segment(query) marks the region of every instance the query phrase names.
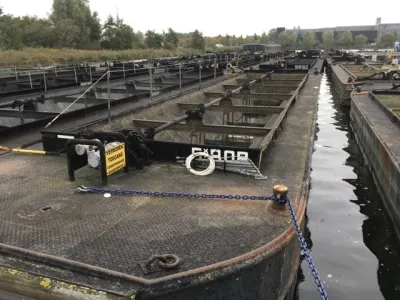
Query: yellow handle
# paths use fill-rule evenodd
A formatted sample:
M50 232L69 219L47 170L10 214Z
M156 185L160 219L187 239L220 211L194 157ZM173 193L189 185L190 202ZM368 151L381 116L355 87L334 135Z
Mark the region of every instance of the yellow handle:
M21 153L32 154L36 154L45 155L46 153L46 151L38 150L21 149L12 149L13 152Z

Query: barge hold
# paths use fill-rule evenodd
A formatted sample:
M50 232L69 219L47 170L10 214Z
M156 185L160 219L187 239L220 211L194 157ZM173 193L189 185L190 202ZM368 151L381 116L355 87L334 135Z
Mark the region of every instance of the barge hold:
M342 107L350 107L351 100L350 95L353 90L360 86L374 82L393 80L400 78L399 71L399 66L397 65L384 64L383 62L371 61L367 61L359 55L347 55L339 56L336 55L329 57L327 61L330 66L332 75L332 81L339 100Z
M394 223L394 227L400 238L400 142L398 138L400 131L400 81L387 83L373 83L364 86L358 91L353 92L351 96L351 108L350 112L351 126L357 141L367 161L384 201L383 202L388 212Z
M220 68L212 68L208 66L201 69L177 73L163 72L158 72L150 77L143 77L135 80L128 78L112 82L109 87L106 83L100 83L94 86L85 87L48 92L49 93L14 97L0 100L0 132L9 133L29 127L33 125L45 125L61 112L68 108L67 113L62 117L82 116L93 111L103 109L108 106L108 101L113 106L124 103L134 103L140 99L173 92L179 90L183 87L192 86L202 81L205 83L210 80L223 76L223 70ZM108 77L105 72L102 77ZM112 70L109 74L113 74Z
M149 75L150 67L152 72L160 71L170 71L176 74L179 69L178 65L181 65L182 70L192 70L200 65L209 66L215 63L222 68L226 68L228 64L234 62L238 68L245 68L251 65L258 64L262 59L266 59L269 57L257 57L253 55L245 54L219 53L217 54L207 54L195 56L168 58L163 58L148 60L121 61L107 62L103 64L85 62L72 65L56 65L44 68L32 67L12 67L0 69L0 99L12 96L46 92L56 90L64 89L70 87L83 86L96 81L118 80L130 77L139 77L145 75ZM103 76L106 71L111 71L109 78Z
M106 121L91 125L90 130L61 132L50 128L41 131L42 143L31 147L44 153L61 155L24 155L12 152L0 156L1 179L0 214L0 289L41 299L292 299L301 250L286 205L256 198L271 195L273 185L282 184L289 186L289 194L297 221L303 225L309 185L310 158L312 153L318 94L321 76L314 71L297 70L293 74L287 70L247 72L214 86L113 118L111 124ZM193 165L186 167L181 163L197 151L215 163L215 170L207 176L191 175ZM111 169L106 158L114 151L118 152L120 170ZM29 141L30 135L16 137L21 144ZM78 185L97 187L102 177L102 189L81 187L77 190ZM318 59L313 66L321 71L323 61ZM254 201L239 199L234 195L245 195ZM285 193L284 189L275 186L275 194ZM201 166L203 158L194 161ZM224 195L229 199L222 199L217 195ZM68 123L68 118L58 122ZM98 150L84 145L94 145Z

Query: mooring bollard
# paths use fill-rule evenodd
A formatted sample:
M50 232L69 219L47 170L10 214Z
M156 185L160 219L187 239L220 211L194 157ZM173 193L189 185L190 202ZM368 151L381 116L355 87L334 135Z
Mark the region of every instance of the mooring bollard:
M277 185L273 186L273 195L275 199L280 200L284 199L287 195L288 191L288 187L284 185ZM271 210L283 213L288 213L287 209L286 208L286 203L279 203L279 201L273 201L271 204L270 208Z

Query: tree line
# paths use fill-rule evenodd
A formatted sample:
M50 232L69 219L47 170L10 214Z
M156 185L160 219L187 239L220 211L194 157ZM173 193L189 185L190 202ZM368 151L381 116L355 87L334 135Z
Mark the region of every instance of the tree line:
M117 16L110 16L102 23L98 16L97 12L91 10L89 6L89 0L53 0L51 12L48 18L42 18L26 16L17 17L4 13L0 6L0 49L21 49L25 47L68 48L97 50L98 49L116 50L137 49L144 49L148 48L173 50L178 47L183 47L203 50L220 44L224 46L240 46L246 43L277 43L287 49L302 49L342 47L346 48L355 47L363 47L367 45L368 39L363 35L353 36L351 32L340 32L329 31L323 32L322 43L318 41L314 32L307 31L300 35L294 32L301 32L300 27L291 31L283 31L278 35L276 29L258 34L244 36L226 35L219 35L215 37L204 37L202 33L197 30L190 33L179 33L170 28L165 32L159 33L153 30L149 30L144 33L136 31ZM378 46L391 48L400 35L396 33L384 33L378 41Z
M335 47L352 48L350 47L362 48L368 45L368 38L364 35L360 34L355 36L350 32L342 32L326 31L322 33L322 44L316 37L315 31L307 31L303 34L299 35L291 31L287 31L281 32L278 36L276 29L272 29L268 35L272 40L277 42L284 48L292 48L305 49L322 48L331 49ZM396 32L387 32L380 37L376 44L377 46L382 47L393 48L394 42L398 40L400 36L400 34Z
M0 6L0 48L17 50L27 47L64 48L86 49L95 50L100 49L121 50L139 48L153 48L158 49L163 48L172 50L181 45L183 39L186 47L204 50L205 42L202 33L197 30L193 32L181 34L170 28L166 32L160 33L150 30L144 33L136 31L121 18L109 16L102 25L97 12L91 10L89 6L89 0L53 0L52 9L48 18L41 18L28 16L16 17L5 13Z

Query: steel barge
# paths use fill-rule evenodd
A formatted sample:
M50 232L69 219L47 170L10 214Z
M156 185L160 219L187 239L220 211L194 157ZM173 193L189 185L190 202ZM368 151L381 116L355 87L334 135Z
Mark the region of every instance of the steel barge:
M300 248L286 207L270 201L235 199L235 195L244 195L248 198L271 195L273 186L287 184L298 222L303 224L309 185L310 162L313 146L317 102L321 77L316 71L283 69L272 71L255 70L231 77L210 87L164 101L159 94L150 105L147 98L137 100L134 106L129 101L122 104L110 123L105 112L96 112L92 121L74 116L60 120L53 127L28 130L3 140L10 145L28 145L27 152L44 155L26 155L11 150L0 155L1 180L0 213L0 290L41 299L292 299L300 255ZM207 152L215 159L216 169L208 176L195 176L181 162L197 151ZM152 194L127 195L86 193L76 191L79 185L125 190L149 190ZM203 198L201 194L229 195L228 199ZM324 61L317 59L312 65L317 71L322 69ZM111 153L118 153L113 169L108 163ZM174 197L181 193L200 194L195 197ZM176 193L160 196L164 192ZM285 192L276 188L275 193Z

